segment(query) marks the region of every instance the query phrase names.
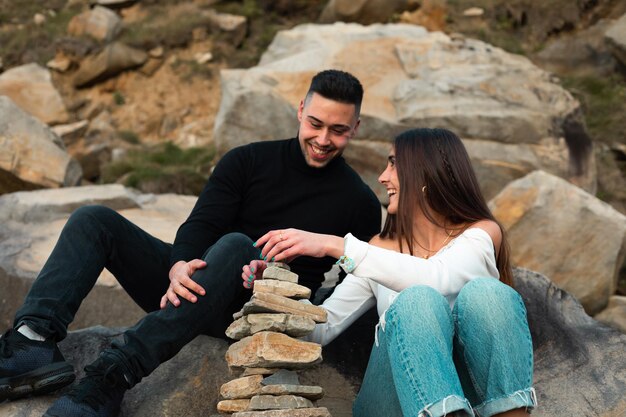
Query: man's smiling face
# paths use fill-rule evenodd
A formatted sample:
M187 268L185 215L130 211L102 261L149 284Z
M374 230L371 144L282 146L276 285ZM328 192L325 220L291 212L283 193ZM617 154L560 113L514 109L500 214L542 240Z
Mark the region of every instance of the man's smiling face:
M326 98L314 92L309 98L301 102L298 112L298 118L300 125L298 138L305 160L310 167L321 168L325 166L331 161L342 154L349 141L356 133L359 125L355 105L339 102Z

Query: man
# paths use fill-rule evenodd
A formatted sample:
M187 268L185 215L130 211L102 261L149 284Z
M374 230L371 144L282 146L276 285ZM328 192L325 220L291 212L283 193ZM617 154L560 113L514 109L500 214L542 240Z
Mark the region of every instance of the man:
M74 381L73 369L63 358L56 344L66 336L67 328L82 301L91 289L103 268L112 272L127 292L149 314L124 333L124 342L115 343L86 368L86 377L49 409L44 416L117 416L124 393L199 334L222 337L233 316L251 296L250 290L243 288L240 277L242 266L259 257L260 250L252 243L271 229L292 227L342 236L350 232L365 241L379 231L381 207L373 193L344 161L341 154L358 129L363 90L358 80L348 73L329 69L317 74L298 110L299 129L297 138L246 145L230 151L220 160L187 220L179 228L173 246L151 236L112 210L99 206L82 207L71 215L53 251L16 315L13 329L8 330L0 340L0 401L57 389ZM289 265L303 284L317 291L333 259L299 257Z

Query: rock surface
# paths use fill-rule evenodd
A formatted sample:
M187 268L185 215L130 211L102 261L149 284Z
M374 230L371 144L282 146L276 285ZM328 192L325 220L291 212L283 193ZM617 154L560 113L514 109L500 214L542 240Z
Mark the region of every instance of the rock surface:
M236 340L243 338L262 331L273 331L283 333L293 337L301 337L311 333L315 327L315 321L307 317L290 314L250 314L234 321L226 330L226 335L230 338Z
M336 23L332 25L303 25L278 33L256 67L246 70L225 70L221 71L222 99L215 123L214 138L219 153L254 140L268 140L292 136L297 129L296 107L305 94L312 75L323 69L331 67L350 71L360 79L365 89L359 131L344 155L383 200L385 192L376 180L386 160L390 142L395 134L412 127L448 127L464 139L493 142L507 147L492 146L489 158L471 154L472 159L479 159L492 166L501 166L506 175L518 177L538 168L568 179L580 178L577 183L593 192L595 186L590 139L582 134L577 142L563 128L565 120L580 111L580 104L547 73L532 64L529 60L476 40L448 36L440 32L428 32L422 27L402 24L370 25ZM268 108L273 108L272 115L261 121L250 117ZM523 165L515 156L516 152L526 154Z
M220 395L226 399L235 399L250 398L259 393L262 387L261 382L263 379L263 375L252 375L232 380L222 385L220 389Z
M610 297L607 307L593 318L616 329L626 334L626 296L619 296L615 295Z
M265 410L288 409L311 408L313 407L313 403L308 399L294 395L256 395L250 399L249 408L251 410Z
M0 289L0 324L3 329L10 325L14 314L52 250L60 232L72 211L79 207L90 204L101 204L112 208L154 236L169 242L173 241L176 231L191 210L197 198L189 196L165 195L146 195L138 194L120 185L107 185L14 193L0 196ZM101 275L94 289L83 303L71 328L75 329L100 324L108 326L130 326L144 314L119 285L113 276L106 269Z
M626 257L626 217L595 197L559 178L540 171L536 171L521 179L512 182L490 202L491 210L507 230L512 250L512 260L514 264L538 271L548 276L559 286L578 298L589 314L595 314L606 306L609 298L615 291L617 283L617 274Z
M74 86L79 87L86 86L95 82L101 81L112 76L116 75L125 70L140 66L148 59L147 53L141 50L130 47L119 42L115 42L108 45L96 55L90 56L81 62L80 67L74 76Z
M622 65L626 65L626 13L621 18L616 21L611 27L609 27L605 34L605 38L614 56Z
M246 411L233 414L232 417L331 417L331 415L327 409L323 407L319 407L317 408L292 409L284 410L253 411Z
M11 192L22 189L30 189L48 187L54 188L77 185L81 179L82 173L80 166L66 151L59 137L38 119L28 114L14 103L9 97L0 95L0 194Z
M306 368L313 364L320 362L322 358L321 353L321 346L313 343L301 341L279 333L264 331L245 338L231 345L226 354L226 360L229 366L237 368L248 367L270 367L277 368L286 367L290 369Z
M310 318L319 323L327 322L327 312L321 307L309 304L305 304L282 296L262 292L253 294L249 302L245 303L241 311L245 314L260 313L265 312L286 313L298 315Z
M308 288L301 285L290 282L274 280L273 279L255 280L253 291L254 293L261 292L270 293L296 299L309 299L311 295L311 290Z
M331 23L339 21L348 22L354 22L366 24L385 22L391 18L395 13L399 13L408 6L409 1L405 0L330 0L326 5L321 14L319 19L320 23Z
M114 12L107 7L97 6L92 9L83 12L73 17L68 24L68 34L79 37L86 35L90 36L96 40L108 42L114 39L120 32L122 28L122 19Z
M545 276L523 269L515 269L516 289L520 292L526 305L533 341L535 361L534 384L537 392L539 407L532 415L538 417L569 417L573 415L607 417L623 416L626 409L626 399L623 395L626 390L626 335L598 323L586 315L576 299L556 287ZM200 335L171 360L160 367L140 384L128 393L122 405L121 417L135 417L209 415L216 412L217 387L231 378L223 359L228 346L224 341ZM362 372L346 373L338 370L350 368L346 362L367 359L359 358L341 351L341 361L331 363L328 359L311 369L301 372L301 383L310 385L313 381L330 394L318 401L318 407L326 407L334 417L350 417L352 402L360 384ZM89 329L70 333L60 347L64 354L77 370L94 360L98 351L120 335L118 331L107 329ZM53 395L0 404L0 415L5 417L39 416L60 393ZM310 416L290 410L291 414L239 414L245 416ZM325 352L330 352L338 346L333 343L323 348Z
M65 123L69 120L69 116L62 98L53 84L49 70L37 64L33 63L9 69L0 75L0 95L6 95L19 107L44 123L49 124Z

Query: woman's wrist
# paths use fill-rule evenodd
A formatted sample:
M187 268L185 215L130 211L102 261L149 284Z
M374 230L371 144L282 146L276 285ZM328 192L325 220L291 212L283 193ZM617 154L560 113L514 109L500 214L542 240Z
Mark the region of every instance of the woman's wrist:
M340 258L344 253L344 238L336 236L329 236L326 242L325 249L325 254L336 259Z

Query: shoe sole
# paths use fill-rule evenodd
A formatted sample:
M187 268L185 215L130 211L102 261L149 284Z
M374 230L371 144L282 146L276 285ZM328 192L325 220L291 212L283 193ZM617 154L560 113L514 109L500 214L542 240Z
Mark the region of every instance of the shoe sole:
M75 376L73 368L68 362L57 362L27 373L12 377L0 379L0 402L7 400L13 400L35 394L42 394L51 392L70 384L75 380Z

